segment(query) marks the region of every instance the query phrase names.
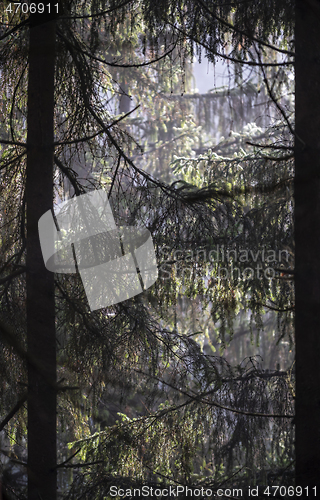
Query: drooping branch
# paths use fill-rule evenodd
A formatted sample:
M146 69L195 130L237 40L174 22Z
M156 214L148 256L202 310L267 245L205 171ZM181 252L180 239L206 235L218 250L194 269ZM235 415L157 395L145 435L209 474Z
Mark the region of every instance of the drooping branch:
M142 63L134 63L122 64L111 62L101 58L97 57L82 49L83 48L80 49L83 54L98 62L100 62L106 65L111 67L126 68L136 68L148 66L157 62L158 62L166 57L171 54L176 47L176 43L172 48L162 55L156 58L146 62Z
M248 39L258 43L260 45L283 54L289 55L294 57L295 53L284 49L281 49L270 44L247 33L213 13L204 3L202 0L195 0L205 11L222 25L243 36Z
M62 172L68 179L72 185L77 196L84 193L85 191L81 184L77 181L75 172L71 169L65 166L61 161L55 154L54 157L54 161L55 163L59 168Z
M185 396L189 398L191 402L198 402L224 410L229 412L247 416L263 418L285 418L290 419L294 418L294 415L280 414L269 414L257 412L253 412L242 410L237 409L222 405L214 401L210 400L206 397L211 391L206 393L202 393L197 395L190 394L190 393L154 375L149 375L140 370L135 370L136 372L148 377L150 377L167 386Z
M266 75L265 70L263 66L261 66L261 68L263 75L263 79L267 89L269 96L283 117L291 133L295 138L296 136L298 140L301 141L301 139L295 135L297 134L296 133L292 126L292 125L287 115L282 107L274 95L271 87L270 86L269 81ZM261 55L258 49L255 46L255 50L258 58L261 63Z
M181 29L172 23L171 24L168 20L168 24L174 29L178 31L183 35L186 36L195 43L200 45L207 50L207 52L212 54L223 59L236 63L254 67L269 67L288 66L293 65L295 61L287 61L272 63L266 63L254 61L250 61L229 56L220 52L215 51L207 44L202 40L198 39L189 33L187 34Z

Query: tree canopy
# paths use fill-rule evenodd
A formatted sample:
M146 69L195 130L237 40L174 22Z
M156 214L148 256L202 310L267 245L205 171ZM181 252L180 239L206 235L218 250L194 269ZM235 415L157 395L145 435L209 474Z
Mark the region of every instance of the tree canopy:
M263 369L258 358L250 357L233 367L223 356L223 350L240 331L239 324L248 324L248 337L267 329L271 311L277 311L277 326L270 335L293 346L294 276L293 187L295 154L303 164L305 135L311 102L297 132L294 120L292 69L294 54L293 33L296 7L290 2L215 2L202 0L177 2L70 0L43 4L36 2L25 11L4 1L0 42L0 66L2 86L1 167L1 307L0 312L3 419L0 426L10 440L10 463L21 466L21 482L13 480L13 469L7 466L7 491L20 497L56 499L56 474L62 498L109 498L111 485L124 487L183 485L198 488L265 486L274 485L294 486L294 400L301 401L307 387L303 374L296 392L293 366ZM101 188L107 191L114 215L120 226L145 226L151 232L157 255L159 278L152 287L132 299L94 312L90 311L79 274L53 274L45 268L39 243L37 220L61 201ZM199 96L190 91L191 57L204 55L212 62L222 58L232 64L236 74L232 86ZM215 117L227 103L232 109L248 109L254 100L269 116L224 138L221 119L218 144L211 139L217 128ZM318 476L306 473L316 456L310 458L302 445L296 486L317 486ZM303 233L303 223L297 222L301 263L306 242L313 242L311 221ZM310 416L297 412L297 434L301 443ZM299 373L305 373L310 345L300 347ZM313 363L311 400L318 387ZM247 83L243 65L253 69L252 79ZM24 483L26 459L28 463L28 494ZM300 294L305 294L310 281L304 279ZM306 192L301 187L300 204L306 203ZM295 339L304 332L301 318ZM300 82L298 102L305 102ZM201 124L201 109L205 109L206 125ZM307 268L317 280L317 267ZM312 315L316 315L317 298L313 303ZM299 310L307 310L305 298Z

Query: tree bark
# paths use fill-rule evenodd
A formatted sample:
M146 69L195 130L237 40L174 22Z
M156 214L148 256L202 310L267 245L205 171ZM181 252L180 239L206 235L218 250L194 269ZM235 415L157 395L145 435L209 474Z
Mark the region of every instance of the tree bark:
M295 65L296 79L295 97L296 101L295 129L296 133L295 144L295 249L296 256L295 273L295 312L296 360L296 486L309 487L309 495L315 496L312 487L317 486L317 496L320 495L320 56L320 2L316 0L296 0L295 42L296 46L296 61Z
M31 15L29 61L27 139L28 145L26 186L27 224L27 347L30 358L38 360L42 366L37 369L34 365L28 364L28 500L56 500L56 348L55 327L54 274L46 270L41 252L38 231L38 220L44 212L53 208L53 152L54 130L54 82L55 60L55 21L44 14Z

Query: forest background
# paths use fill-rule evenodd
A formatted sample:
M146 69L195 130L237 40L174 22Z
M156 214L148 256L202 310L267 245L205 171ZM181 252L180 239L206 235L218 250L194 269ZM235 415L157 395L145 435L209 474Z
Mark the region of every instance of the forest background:
M318 90L317 61L319 8L317 2L190 2L83 2L71 0L47 4L28 2L26 12L9 2L3 2L1 44L2 120L1 197L1 336L2 464L6 495L21 498L109 498L111 485L124 487L182 485L192 488L241 488L248 495L248 487L282 485L287 496L301 496L319 486L319 342L318 197ZM153 287L133 299L93 313L88 307L79 275L53 274L46 270L39 245L38 219L60 201L101 187L107 191L118 225L145 225L152 234L158 258L159 278ZM219 57L227 61L230 78L228 86L202 95L190 92L191 58L205 56L213 62ZM260 340L270 347L263 360L253 355ZM287 353L295 348L295 364Z

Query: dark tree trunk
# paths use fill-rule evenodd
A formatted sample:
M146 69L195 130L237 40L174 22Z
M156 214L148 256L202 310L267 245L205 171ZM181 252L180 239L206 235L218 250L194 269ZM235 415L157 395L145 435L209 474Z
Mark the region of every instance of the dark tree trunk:
M56 350L54 294L54 274L46 270L41 252L38 231L38 220L42 214L53 207L53 142L55 43L55 21L47 19L44 14L31 16L29 59L28 105L28 148L26 190L27 212L27 329L28 359L37 361L37 369L29 362L28 371L28 500L56 500Z
M309 496L315 496L311 488L317 485L317 498L320 494L320 29L320 2L316 0L296 0L296 31L295 35L296 51L296 90L295 94L296 104L296 113L295 166L296 170L295 187L295 249L296 255L295 274L296 300L295 298L296 362L296 484L309 488Z

